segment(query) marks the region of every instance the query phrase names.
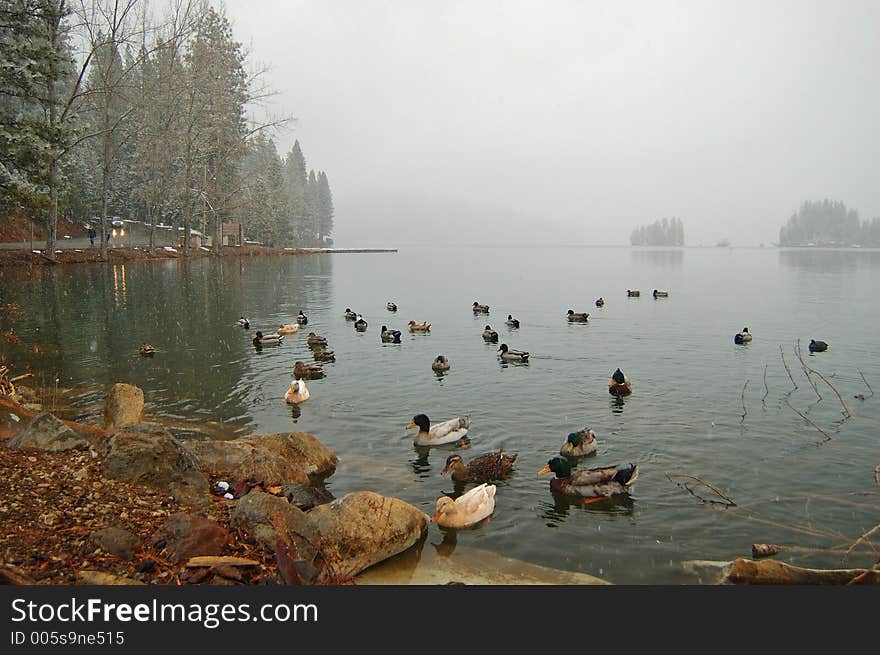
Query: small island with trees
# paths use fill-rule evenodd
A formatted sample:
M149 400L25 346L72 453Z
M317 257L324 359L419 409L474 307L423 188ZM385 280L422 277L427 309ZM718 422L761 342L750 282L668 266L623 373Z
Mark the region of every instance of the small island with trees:
M664 218L649 225L635 228L630 235L630 243L634 246L684 246L684 228L681 219L674 218Z
M852 246L857 247L880 247L880 216L869 220L861 221L856 209L848 209L844 202L825 199L821 201L805 201L798 211L794 213L780 230L779 239L779 246L836 247Z

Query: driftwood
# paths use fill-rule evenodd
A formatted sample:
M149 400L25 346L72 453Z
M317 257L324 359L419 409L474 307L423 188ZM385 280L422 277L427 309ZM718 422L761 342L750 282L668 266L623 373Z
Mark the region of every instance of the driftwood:
M259 562L245 558L230 556L197 556L189 559L185 566L189 568L227 566L236 567L251 567L260 566Z
M808 547L757 543L752 545L752 555L755 559L773 556L783 552L795 554L827 554L840 556L841 552L840 548L828 548ZM860 550L856 553L863 556L869 556L874 557L875 554L865 550Z
M823 585L874 584L880 584L880 571L869 569L814 569L797 567L773 560L762 560L758 561L741 558L734 560L726 579L727 583L748 585L755 584L800 584Z
M797 390L798 387L793 377L790 369L785 360L782 345L779 345L780 353L784 367L789 376L790 379L793 385L793 390Z

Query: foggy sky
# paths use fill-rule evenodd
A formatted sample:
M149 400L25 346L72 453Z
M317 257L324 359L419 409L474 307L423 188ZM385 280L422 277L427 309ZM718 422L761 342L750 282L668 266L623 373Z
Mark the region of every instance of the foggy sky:
M403 245L411 243L573 243L626 244L632 228L669 215L683 219L687 245L711 245L725 236L736 246L776 242L780 227L805 199L835 198L858 210L862 219L880 215L880 1L767 2L586 2L304 0L227 0L225 5L237 38L251 50L251 64L271 66L267 81L279 91L270 110L296 116L295 125L275 138L282 156L298 138L311 167L327 171L334 195L337 245Z

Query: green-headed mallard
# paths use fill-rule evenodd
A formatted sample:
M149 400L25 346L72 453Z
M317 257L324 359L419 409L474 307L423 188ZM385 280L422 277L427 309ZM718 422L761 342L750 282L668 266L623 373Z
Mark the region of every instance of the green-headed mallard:
M356 331L361 332L367 331L368 324L363 318L362 316L358 314L357 319L354 324Z
M751 342L753 337L751 333L749 332L748 327L744 327L741 332L737 333L734 338L734 344L743 344Z
M295 323L293 324L280 324L277 333L283 335L295 334L299 328L299 324Z
M551 491L569 496L588 498L605 498L619 494L628 493L638 476L638 467L634 463L624 467L613 466L596 468L586 470L572 471L571 466L564 457L552 457L544 468L539 471L539 476L552 472L556 475L550 482Z
M506 321L506 325L509 327L514 328L519 328L520 326L520 322L519 320L514 318L509 314Z
M663 291L659 291L655 288L653 291L653 296L655 299L658 298L665 298L669 296L668 292Z
M308 322L308 317L304 314L302 310L299 310L299 312L296 318L298 324L301 325L306 325Z
M324 377L325 373L322 367L316 364L305 364L301 361L296 361L293 368L294 376L297 379L319 379Z
M286 402L290 404L298 404L306 400L311 396L303 381L294 379L291 383L290 387L284 397Z
M589 318L589 313L584 312L580 313L574 312L574 309L569 309L567 313L567 318L569 322L587 322Z
M335 361L335 353L331 350L327 350L323 348L316 348L313 350L313 354L316 361L333 362Z
M478 456L465 464L461 456L457 454L450 455L440 475L445 475L450 472L453 480L462 483L472 482L481 483L506 478L517 458L517 454L509 455L499 451Z
M140 346L139 350L139 354L144 357L151 357L156 353L156 348L150 344L145 342Z
M396 304L392 302L388 302L386 305L387 310L392 312L396 312L398 308Z
M474 300L472 307L474 313L489 313L489 306L487 305L481 304Z
M358 315L354 311L347 307L343 314L346 319L348 320L352 320L353 321L357 319Z
M826 342L819 340L811 340L808 347L810 352L823 352L828 349L828 345Z
M495 507L495 502L494 498L496 490L495 485L480 484L454 500L446 495L437 500L435 513L431 520L444 528L465 528L476 524L492 515Z
M450 368L450 364L448 358L447 358L441 354L434 359L432 363L432 369L435 371L448 371Z
M388 329L387 326L383 325L381 330L380 337L382 342L391 343L401 343L401 332L397 330Z
M433 446L451 443L462 440L467 436L470 420L468 416L453 418L449 420L431 425L428 417L424 414L417 414L407 426L407 430L417 426L419 431L414 438L414 444L418 446Z
M328 342L326 338L318 335L313 332L310 332L307 338L307 344L310 346L321 347L325 347Z
M272 346L282 344L284 336L276 333L264 335L261 331L257 331L252 340L253 345L258 347L263 346Z
M483 339L488 342L497 342L499 337L497 331L493 330L490 325L486 325L482 334Z
M605 303L604 299L603 297L599 297L595 302L596 307L603 307Z
M569 434L560 450L560 454L566 457L579 457L594 453L597 449L596 436L595 432L587 427L583 429Z
M627 293L628 297L640 297L640 291L636 290L627 290Z
M617 396L626 396L632 393L632 386L630 381L618 367L613 374L611 379L609 382L609 394Z
M412 332L426 332L430 331L431 324L427 322L418 322L411 320L408 323L409 330Z
M242 315L238 321L238 325L244 328L245 329L249 329L250 324L248 319L244 318Z
M499 350L501 359L506 361L523 362L527 362L529 357L529 352L525 351L510 349L507 344L501 344Z

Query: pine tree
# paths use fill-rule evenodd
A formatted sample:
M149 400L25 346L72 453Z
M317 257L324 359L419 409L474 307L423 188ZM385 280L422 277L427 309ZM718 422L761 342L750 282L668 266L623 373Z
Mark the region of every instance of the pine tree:
M318 202L319 224L318 236L322 246L326 237L332 233L333 227L334 210L332 196L327 176L325 172L321 171L318 176Z

